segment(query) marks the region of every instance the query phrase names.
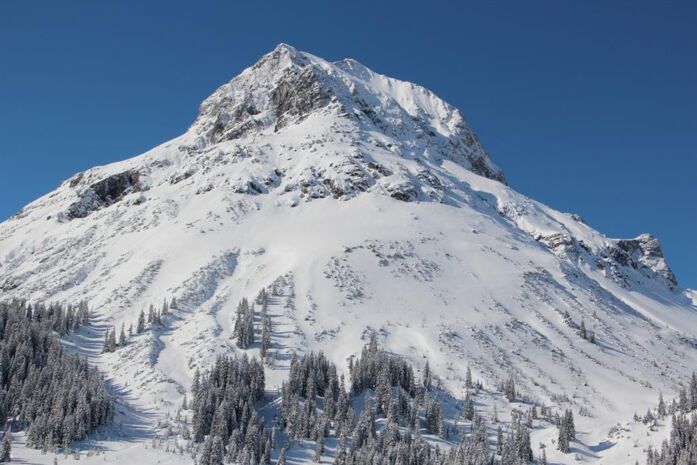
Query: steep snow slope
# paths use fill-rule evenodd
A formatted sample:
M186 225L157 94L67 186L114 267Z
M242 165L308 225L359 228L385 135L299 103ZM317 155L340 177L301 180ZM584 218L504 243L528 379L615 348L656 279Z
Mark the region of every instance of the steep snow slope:
M230 335L237 302L265 288L277 288L272 304L274 366L267 371L270 385L278 385L293 351L323 349L341 368L360 351L369 330L378 330L384 345L422 367L427 359L452 393L461 395L467 365L489 388L514 373L521 392L530 399L583 412L577 419L580 438L590 446L603 442L610 426L654 405L660 390L670 397L697 363L697 305L694 291L682 289L665 261L657 240L646 234L630 240L610 240L584 223L579 217L558 212L511 190L458 111L422 87L382 76L351 60L331 63L282 44L204 101L195 123L185 134L137 157L78 174L0 225L0 288L3 297L50 301L88 299L102 328L134 324L141 309L174 297L180 302L161 329L132 338L129 346L111 354L84 352L133 398L134 409L146 408L156 418L179 403L196 367L207 367L215 354L238 352ZM595 334L596 345L577 336L581 322ZM550 432L542 429L533 439L549 440ZM602 447L588 458L602 460Z

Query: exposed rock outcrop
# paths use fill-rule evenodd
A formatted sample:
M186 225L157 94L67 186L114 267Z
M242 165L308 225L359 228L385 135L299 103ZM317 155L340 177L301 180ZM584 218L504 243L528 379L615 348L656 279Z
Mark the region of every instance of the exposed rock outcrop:
M79 194L78 200L73 203L68 207L67 215L68 219L83 218L95 211L113 204L119 201L129 193L138 191L140 189L139 182L139 172L134 170L130 170L112 175L92 184L86 189Z
M568 258L572 260L577 260L584 252L589 253L591 252L588 246L581 241L579 241L569 235L561 233L557 233L549 235L538 237L537 240L544 244L558 256Z
M609 248L608 252L611 257L621 265L652 274L661 277L670 289L675 289L678 285L677 280L671 269L667 263L660 244L656 238L649 234L643 234L633 239L623 239L615 241L615 247Z

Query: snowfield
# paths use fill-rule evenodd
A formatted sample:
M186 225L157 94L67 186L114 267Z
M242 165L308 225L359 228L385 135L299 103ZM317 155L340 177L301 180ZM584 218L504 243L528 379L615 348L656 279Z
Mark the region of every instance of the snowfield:
M533 450L545 443L549 463L644 464L645 449L668 436L664 421L654 432L631 418L657 404L659 392L671 400L697 365L697 292L682 288L665 261L657 241L647 234L625 241L606 237L575 215L558 212L507 187L503 172L492 162L458 111L421 86L381 76L353 60L330 63L282 44L205 100L190 131L137 157L77 174L0 225L0 290L2 299L23 298L33 301L89 302L95 321L65 343L104 371L121 400L114 426L81 445L80 463L193 463L190 455L177 453L162 426L181 404L196 369L206 370L218 354L242 353L231 338L237 303L267 288L273 332L266 390L274 393L286 375L292 354L322 350L344 373L374 330L385 348L422 369L427 361L449 393L462 400L467 366L485 387L475 406L482 416L509 421L512 407L498 392L499 384L513 374L521 399L574 411L579 440L568 455L556 451L556 426L540 421L532 429ZM127 346L103 355L100 346L105 330L135 324L140 311L174 298L178 301L160 328L130 338ZM54 455L21 446L22 433L15 433L13 455L21 463L53 463ZM311 442L289 451L290 463L312 462ZM581 324L594 335L595 344L578 336ZM74 458L58 455L58 463L73 463ZM257 345L245 351L258 356Z

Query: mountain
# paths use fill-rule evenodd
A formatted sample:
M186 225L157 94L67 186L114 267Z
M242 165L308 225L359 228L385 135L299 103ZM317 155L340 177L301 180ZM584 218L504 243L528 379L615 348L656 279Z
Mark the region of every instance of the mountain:
M383 76L350 59L332 63L282 44L205 100L193 125L182 135L137 157L78 173L0 225L0 289L3 300L17 298L37 302L88 302L95 318L91 328L66 338L66 344L104 371L129 404L124 436L153 427L182 401L196 369L206 370L218 354L258 354L258 347L239 350L232 337L238 303L267 289L274 332L266 386L277 387L286 375L292 354L321 349L343 371L375 331L384 347L423 370L426 361L450 394L462 399L467 367L490 393L476 404L482 415L510 416L512 407L493 392L512 375L522 399L576 412L579 454L592 463L632 463L644 453L632 443L653 444L639 427L635 436L608 440L608 429L655 405L660 392L672 399L697 362L697 292L682 288L665 259L657 239L646 233L632 239L607 238L576 215L558 212L513 190L458 110L418 85ZM100 353L105 330L135 324L141 310L177 299L163 328L130 337L128 346L111 353ZM555 427L535 428L532 444L547 443L549 458L571 464L574 456L554 452ZM141 443L114 439L109 447L123 458L147 453ZM579 336L582 325L594 341Z

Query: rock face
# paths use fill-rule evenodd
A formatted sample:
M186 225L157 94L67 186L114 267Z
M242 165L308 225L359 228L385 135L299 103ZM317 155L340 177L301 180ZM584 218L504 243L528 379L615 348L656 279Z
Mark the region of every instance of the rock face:
M584 243L565 233L555 233L549 235L537 237L537 240L546 246L557 255L578 263L586 263L606 271L608 275L626 287L632 279L629 272L632 270L638 272L642 276L659 282L670 290L674 290L679 286L676 278L666 261L659 241L654 237L648 234L643 234L633 239L622 239L609 241L598 253L594 253L592 249Z
M124 195L139 190L139 172L134 170L130 170L109 176L92 184L79 194L78 200L71 204L66 211L68 219L83 218L95 211L113 204L122 199ZM80 179L77 177L74 184L78 184Z
M583 253L590 254L591 252L590 248L583 243L583 241L578 241L570 235L561 233L555 233L550 235L541 237L538 240L547 246L557 255L563 257L576 261L580 259Z
M670 289L674 289L679 285L676 278L666 261L660 243L656 238L649 234L643 234L633 239L622 239L616 241L616 248L611 248L610 253L615 260L621 264L646 273L650 275L656 275L660 277Z

